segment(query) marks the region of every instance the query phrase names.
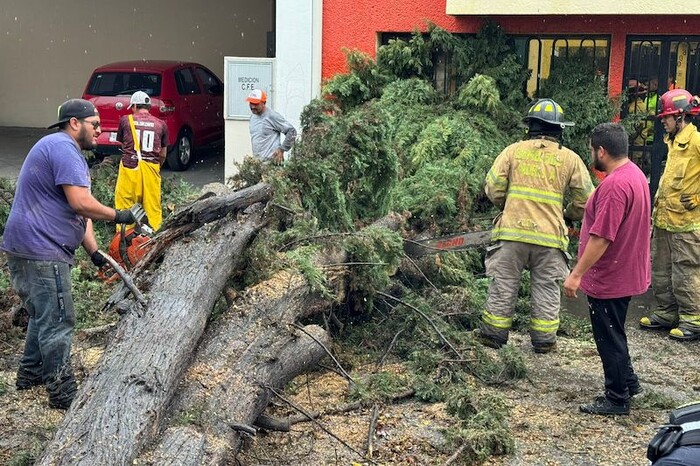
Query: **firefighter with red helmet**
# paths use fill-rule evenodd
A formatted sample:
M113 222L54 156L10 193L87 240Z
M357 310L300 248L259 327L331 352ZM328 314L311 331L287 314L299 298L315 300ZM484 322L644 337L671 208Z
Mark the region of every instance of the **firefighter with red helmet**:
M650 315L640 320L640 326L645 329L669 329L671 338L682 341L700 339L700 247L700 138L700 134L690 118L700 113L700 100L684 89L673 89L661 95L659 117L667 134L664 139L668 147L668 155L665 167L654 202L652 246L652 285L658 306Z
M581 219L586 202L593 189L589 171L576 153L561 145L563 128L574 124L565 120L562 107L551 99L541 99L532 104L524 120L528 125L528 139L508 146L496 159L486 177L485 192L489 198L502 212L493 228L492 239L495 243L489 247L485 264L487 275L492 278L484 311L478 339L487 346L498 348L507 342L523 270L529 268L531 276L532 309L530 323L530 336L535 353L547 353L555 348L559 319L561 289L560 284L569 274L566 257L569 240L564 217L574 220ZM564 197L568 191L571 201L564 210Z

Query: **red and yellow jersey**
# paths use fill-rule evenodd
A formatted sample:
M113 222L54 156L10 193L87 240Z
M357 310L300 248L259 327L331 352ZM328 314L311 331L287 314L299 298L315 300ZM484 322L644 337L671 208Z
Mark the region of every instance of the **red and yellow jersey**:
M495 205L503 210L493 229L492 240L515 241L560 249L566 252L568 245L568 230L564 221L564 197L568 190L571 202L566 207L566 217L575 220L581 219L587 199L593 190L590 174L580 157L554 140L541 138L518 142L508 147L497 157L486 178L485 190L488 197Z
M160 164L160 153L162 148L167 148L168 142L168 131L167 126L163 121L147 112L137 112L133 116L135 134L138 140L138 146L142 160L152 163ZM123 165L127 168L135 168L138 164L138 156L134 142L134 138L129 119L129 115L125 115L120 118L117 134L117 140L122 143L122 149L123 153L122 160Z

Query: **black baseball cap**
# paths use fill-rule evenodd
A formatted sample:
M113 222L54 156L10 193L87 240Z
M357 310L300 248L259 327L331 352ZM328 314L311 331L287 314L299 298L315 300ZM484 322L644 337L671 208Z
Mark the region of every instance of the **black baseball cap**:
M92 103L83 99L69 99L58 107L58 121L47 128L53 128L69 120L74 117L80 119L99 115L98 111Z

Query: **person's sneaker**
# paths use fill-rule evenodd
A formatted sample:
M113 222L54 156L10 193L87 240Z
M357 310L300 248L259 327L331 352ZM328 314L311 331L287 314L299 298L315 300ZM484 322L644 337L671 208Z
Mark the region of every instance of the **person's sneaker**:
M643 329L655 330L659 329L670 328L670 326L666 325L657 319L652 315L643 317L640 320L640 328Z
M36 386L42 385L42 382L40 378L39 379L17 378L15 385L18 391L24 390L28 390Z
M679 341L692 341L700 339L700 332L695 332L685 329L678 328L674 328L670 330L669 335L670 338Z
M544 354L549 353L555 350L557 345L556 346L556 342L548 342L546 343L533 343L533 349L535 353L540 354Z
M580 411L587 414L608 415L628 415L630 411L629 404L628 402L620 404L614 403L604 396L598 396L591 404L581 405L579 407Z
M72 399L68 400L69 399L52 399L50 396L49 399L48 404L51 409L56 409L65 410L69 409L70 406L72 402Z
M630 398L640 395L644 393L644 388L640 385L635 386L637 387L633 387L629 388L628 386L628 391Z
M27 390L39 385L42 385L43 383L41 376L33 374L29 372L24 368L20 367L17 372L15 385L17 390Z
M72 375L56 379L46 384L48 395L49 407L53 409L68 409L70 406L77 392L77 383Z

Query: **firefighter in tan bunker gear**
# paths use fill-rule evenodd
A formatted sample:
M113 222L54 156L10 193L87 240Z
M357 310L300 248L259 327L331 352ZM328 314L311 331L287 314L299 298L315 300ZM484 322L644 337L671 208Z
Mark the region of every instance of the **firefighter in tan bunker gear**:
M645 329L668 329L670 338L683 341L700 339L700 246L700 137L700 133L691 121L691 117L700 114L700 100L683 89L673 89L661 96L661 110L658 115L667 133L664 139L669 149L665 168L660 180L653 207L652 260L652 285L658 306L650 316L640 319L640 326Z
M494 225L492 236L493 245L489 247L485 263L487 275L492 278L478 336L479 340L487 346L498 348L507 342L519 289L522 272L526 268L530 270L531 298L530 338L535 352L546 353L555 349L559 318L561 294L560 282L566 278L569 272L566 258L569 239L564 217L573 220L581 220L586 201L593 190L589 172L580 157L574 152L562 146L560 141L563 129L574 124L564 120L562 108L552 99L540 99L531 106L524 120L528 125L528 139L509 146L497 157L486 178L485 191L490 200L503 211ZM563 210L566 191L571 202Z

